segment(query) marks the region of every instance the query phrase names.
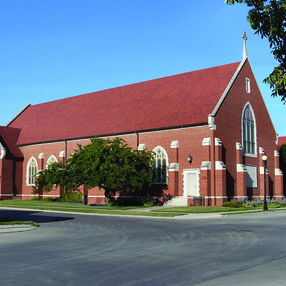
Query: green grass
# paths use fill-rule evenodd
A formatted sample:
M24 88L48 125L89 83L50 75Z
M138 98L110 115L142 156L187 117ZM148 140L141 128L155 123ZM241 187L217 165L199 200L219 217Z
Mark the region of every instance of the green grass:
M212 213L235 214L249 211L253 212L262 211L262 208L252 207L230 208L232 207L183 207L161 208L148 208L133 206L118 206L114 207L108 206L91 206L80 203L53 202L44 200L40 201L36 200L6 200L4 201L0 201L0 208L2 207L22 209L45 210L50 211L60 211L82 213L88 213L108 215L128 215L156 217L164 217L166 218L184 215L194 213L194 214L205 213ZM273 210L278 208L273 207Z
M112 215L139 215L143 216L164 217L171 217L176 216L182 214L174 213L161 213L145 212L143 207L131 206L120 206L116 207L104 206L93 206L85 205L81 203L66 203L60 202L38 201L25 200L21 201L14 201L7 200L3 201L0 201L0 208L3 207L11 208L24 209L42 210L74 212L83 213L105 214Z
M38 227L40 226L36 223L32 221L25 221L17 219L7 218L0 218L0 225L29 225L37 227Z
M163 208L158 210L154 210L154 212L166 212L181 213L185 214L196 213L208 213L227 212L231 212L236 211L238 210L237 208L223 207L175 207L171 208ZM250 209L246 208L240 208L239 210L241 211L246 211Z

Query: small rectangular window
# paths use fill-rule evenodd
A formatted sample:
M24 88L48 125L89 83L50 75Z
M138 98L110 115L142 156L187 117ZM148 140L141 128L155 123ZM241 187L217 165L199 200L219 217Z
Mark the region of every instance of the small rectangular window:
M256 166L246 165L245 168L246 166L247 176L247 187L250 188L257 188L257 168Z
M246 92L249 93L250 93L250 79L248 78L246 78Z

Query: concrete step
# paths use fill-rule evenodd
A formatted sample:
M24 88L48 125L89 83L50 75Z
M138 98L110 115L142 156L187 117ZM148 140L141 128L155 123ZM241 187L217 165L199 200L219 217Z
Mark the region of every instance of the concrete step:
M188 206L188 203L187 198L183 197L173 197L173 198L169 200L169 201L164 204L164 206L172 207L173 205L173 207L182 206Z

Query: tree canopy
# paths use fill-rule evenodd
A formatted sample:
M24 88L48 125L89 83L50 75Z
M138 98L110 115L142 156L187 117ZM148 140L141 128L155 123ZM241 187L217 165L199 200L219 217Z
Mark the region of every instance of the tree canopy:
M250 23L252 29L263 38L267 38L270 44L271 52L276 60L278 61L278 65L274 69L272 73L264 79L264 82L269 84L272 90L272 96L280 96L282 101L286 104L286 30L285 32L286 24L286 0L225 0L225 2L229 4L240 3L246 3L250 8L248 15L248 20Z
M91 140L91 144L83 146L79 144L77 149L74 153L65 163L54 163L48 166L46 170L40 171L36 179L36 185L35 192L46 192L52 189L54 185L63 187L66 190L76 190L82 185L90 189L97 186L104 189L106 198L111 198L111 193L121 189L131 191L140 190L151 184L152 178L152 155L151 151L131 149L122 138L106 139L97 138Z

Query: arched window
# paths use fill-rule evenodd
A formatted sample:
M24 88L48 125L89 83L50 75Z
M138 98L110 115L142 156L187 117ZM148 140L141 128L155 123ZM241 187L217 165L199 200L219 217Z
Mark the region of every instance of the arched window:
M46 167L47 169L48 165L52 164L53 163L57 162L57 160L55 156L53 155L52 155L48 158Z
M256 131L255 120L253 112L251 107L248 103L243 111L242 124L243 149L245 154L256 154Z
M154 158L153 156L155 170L154 179L154 183L161 184L166 184L167 182L167 173L168 159L166 151L162 148L163 147L158 146L153 150L154 154Z
M38 167L36 159L33 156L29 161L27 167L27 185L35 185L35 176L37 173Z

